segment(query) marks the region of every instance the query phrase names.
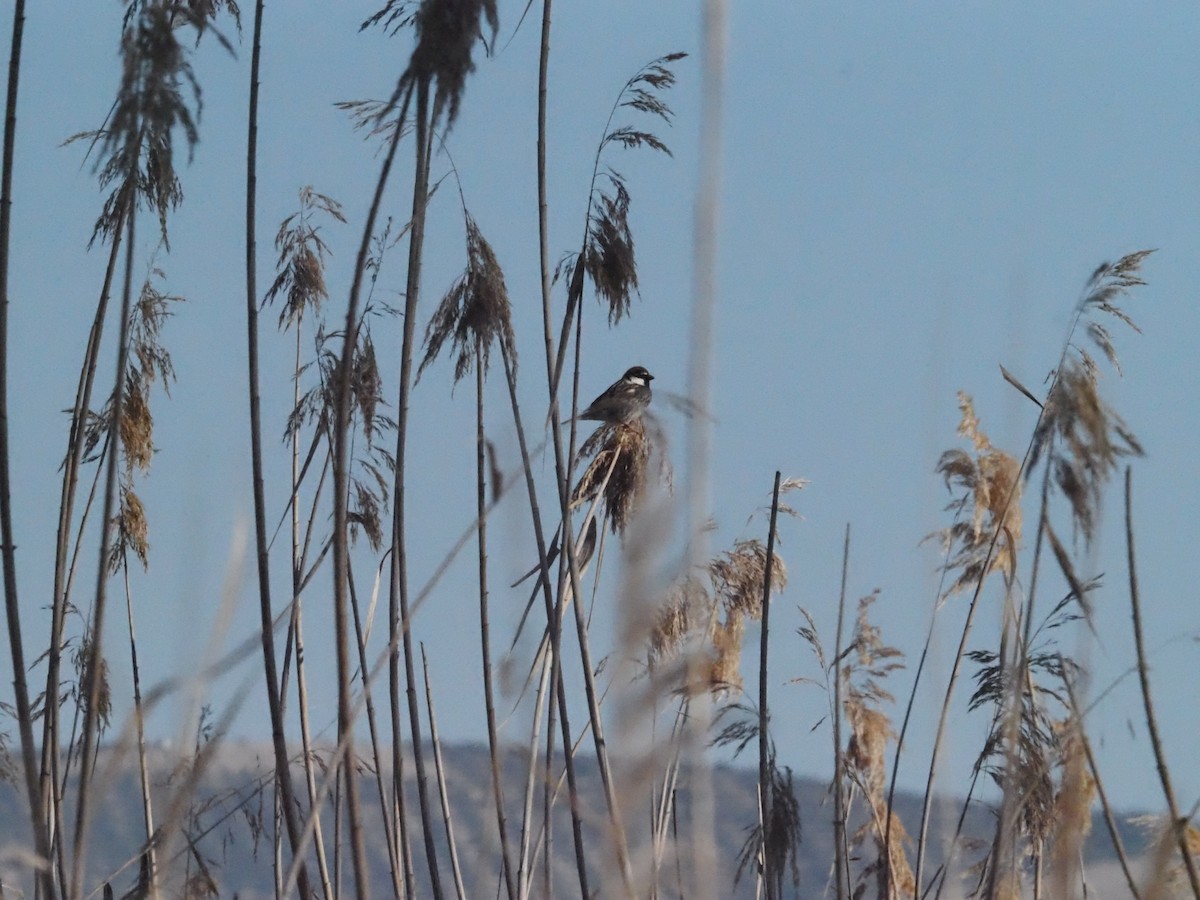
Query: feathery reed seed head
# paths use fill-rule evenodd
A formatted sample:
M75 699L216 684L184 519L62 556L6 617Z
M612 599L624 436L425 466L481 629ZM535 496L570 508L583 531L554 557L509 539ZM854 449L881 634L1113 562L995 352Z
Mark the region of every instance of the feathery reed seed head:
M959 571L958 575L945 593L949 595L971 587L994 571L1000 571L1008 584L1015 578L1017 553L1022 528L1020 464L1014 457L994 447L980 425L970 395L960 391L957 396L961 415L958 433L972 442L974 455L960 449L946 450L938 461L937 470L943 477L948 489L959 488L964 492L947 507L957 513L969 510L969 522L959 515L951 526L937 533L943 544L954 553L944 566L948 572Z
M571 505L575 507L591 500L603 486L605 508L613 534L623 534L637 510L646 488L646 471L652 448L643 417L624 424L603 424L582 445L579 452L581 458L592 456L591 461L577 482L571 496Z
M455 384L471 371L478 355L478 363L487 373L492 345L498 340L515 364L516 356L510 304L503 273L494 252L469 213L466 217L467 251L467 265L464 272L442 299L426 329L424 357L418 370L418 378L439 354L448 339L456 353L454 380Z

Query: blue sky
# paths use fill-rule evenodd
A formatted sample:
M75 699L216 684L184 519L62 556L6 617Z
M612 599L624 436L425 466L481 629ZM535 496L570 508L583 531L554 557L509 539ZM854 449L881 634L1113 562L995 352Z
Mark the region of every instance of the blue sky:
M937 556L920 538L948 522L936 461L942 450L958 445L956 390L969 392L994 443L1021 456L1037 411L1000 379L1001 363L1035 391L1055 363L1080 286L1099 262L1152 246L1144 286L1125 305L1145 333L1116 333L1125 375L1105 374L1104 389L1148 450L1133 466L1140 570L1162 727L1183 806L1200 797L1200 776L1186 764L1197 733L1191 706L1197 636L1196 591L1187 564L1197 542L1198 272L1200 9L1178 2L1145 8L1115 4L737 4L731 4L719 243L714 382L713 547L764 531L746 516L767 501L774 470L811 479L781 537L792 579L774 614L775 722L782 763L823 778L830 770L822 695L788 680L816 672L795 631L803 605L832 641L844 525L852 524L851 597L882 589L876 614L886 639L916 659L934 600ZM248 44L232 57L208 41L195 58L205 100L195 161L182 175L187 200L172 220L166 288L189 298L165 332L179 380L155 405L158 456L142 490L151 521L151 569L132 580L144 677L151 682L194 669L206 657L236 529L252 516L246 422L242 221ZM119 4L35 5L27 21L17 150L11 297L14 491L27 654L43 647L65 419L105 259L85 249L100 198L80 148L61 141L101 122L117 85ZM675 157L627 151L606 158L630 180L641 289L631 319L612 331L589 299L581 385L590 396L635 362L650 367L660 392L686 393L699 124L700 26L697 3L629 1L556 7L551 48L549 165L552 259L578 246L595 144L621 84L646 61L679 49L693 54L676 65L675 126L663 135ZM259 286L271 283L274 231L306 183L342 201L351 225L331 228L330 317L344 304L354 250L379 161L332 103L387 95L406 60L407 42L356 30L373 4L296 2L266 8L259 186ZM532 17L512 36L521 5L501 5L501 54L479 61L449 142L469 206L505 268L522 358L527 422L539 422L541 350L534 167L538 26ZM1120 679L1092 713L1091 731L1111 793L1121 805L1158 808L1159 796L1136 691L1117 485L1087 567L1107 577L1097 601L1097 637L1061 636L1093 662L1093 696ZM424 535L411 578L419 586L473 515L473 404L469 384L452 393L447 363L427 372L414 397L412 513ZM482 740L471 554L465 555L417 621L414 632L429 647L443 737ZM287 458L280 436L289 403L291 339L274 333L263 317L269 503L277 516L286 496ZM422 316L462 268L461 226L451 191L441 192L430 226ZM505 583L529 566L528 518L515 494L494 518L494 582ZM307 622L316 706L333 711L331 648L325 577L313 590ZM952 600L939 616L928 691L921 691L914 731L927 735L965 606ZM958 712L944 786L961 790L987 720ZM258 620L251 571L245 567L225 645L252 634ZM499 381L489 392L491 435L510 462L517 455ZM265 740L265 704L253 689L232 733ZM258 671L253 660L207 689L217 711ZM376 336L391 391L398 364L399 327L380 324ZM994 646L999 598L989 596L971 646ZM915 738L901 776L907 786L922 781L929 741ZM514 625L524 593L495 591L500 628ZM111 658L117 686L129 684L114 607ZM681 477L686 422L664 410ZM157 736L175 735L183 717L175 707L151 719ZM407 184L396 179L385 212L405 220ZM393 301L404 275L398 254L379 281ZM612 605L600 599L596 644L611 643ZM143 227L142 266L153 248ZM907 674L892 685L906 697Z

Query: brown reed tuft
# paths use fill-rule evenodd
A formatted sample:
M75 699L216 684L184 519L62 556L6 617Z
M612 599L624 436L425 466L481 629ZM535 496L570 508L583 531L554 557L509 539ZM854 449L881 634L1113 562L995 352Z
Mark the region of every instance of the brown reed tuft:
M199 139L198 126L202 105L200 87L192 68L189 53L177 38L182 23L192 26L199 38L209 24L203 12L208 8L215 13L218 3L199 3L197 11L176 2L134 3L127 9L122 34L122 74L117 98L103 128L75 136L69 140L85 139L100 146L101 155L96 168L102 188L112 187L93 230L91 241L113 238L136 196L157 214L162 239L167 245L167 214L183 200L182 186L176 173L174 131L181 130L190 157Z
M1122 418L1104 401L1099 392L1099 368L1093 357L1079 344L1072 342L1064 353L1033 437L1026 477L1045 456L1055 484L1070 503L1074 526L1088 544L1094 537L1103 488L1123 457L1144 455L1142 447ZM1136 324L1116 302L1132 288L1146 283L1138 275L1142 262L1153 251L1145 250L1126 255L1116 262L1099 265L1088 281L1076 309L1076 322L1085 322L1085 335L1120 375L1120 364L1107 326L1095 317L1101 314L1112 317L1139 332Z
M108 567L110 572L116 573L126 560L128 551L132 550L144 567L148 567L148 525L143 504L130 485L122 483L119 492L119 510L112 523L115 535L109 550Z
M957 396L961 415L958 433L972 442L974 455L960 449L946 450L938 461L937 470L943 477L948 489L963 491L947 506L957 515L952 525L936 533L947 550L953 552L945 565L946 572L959 572L946 591L946 596L972 587L993 571L1001 571L1007 585L1011 584L1016 574L1017 554L1022 530L1020 465L1014 457L994 447L980 425L970 395L960 391Z
M306 310L316 311L328 296L324 275L325 259L330 251L320 235L320 226L312 223L316 213L325 214L337 222L346 222L340 203L335 200L314 190L310 185L300 190L300 209L283 220L275 238L275 246L278 256L276 277L264 297L264 305L268 305L281 295L285 299L279 318L279 327L290 327L301 320Z
M1123 457L1143 455L1143 448L1121 418L1101 397L1095 363L1084 353L1079 359L1071 358L1066 361L1047 399L1044 416L1035 438L1033 458L1034 463L1044 447L1049 447L1049 461L1056 485L1070 504L1075 527L1089 544L1093 539L1104 487Z
M472 370L476 354L485 373L489 367L491 347L498 340L516 365L515 340L511 318L511 308L502 270L492 248L470 215L466 213L467 264L464 272L443 297L427 327L425 339L425 354L418 370L418 378L439 354L446 341L450 341L456 355L454 379L456 383Z
M1128 821L1151 839L1146 873L1140 888L1142 897L1153 900L1186 895L1188 888L1188 880L1182 861L1170 862L1180 859L1180 832L1189 853L1196 859L1200 859L1200 829L1181 816L1181 820L1173 822L1169 814L1150 814L1132 817Z
M747 619L760 619L766 555L760 540L738 540L732 549L716 556L701 570L706 578L695 572L675 582L668 590L649 635L648 668L653 671L675 657L693 640L692 652L705 654L706 664L691 669L700 682L686 685L686 694L742 692L744 684L740 671L741 654ZM772 592L777 593L786 585L786 569L783 561L777 553L772 564Z
M594 211L590 219L584 264L600 299L608 304L610 324L616 325L630 310L632 295L638 291L638 280L634 242L629 222L630 195L622 178L614 173L605 173L611 187L611 192L598 188Z
M885 751L888 740L894 737L889 718L880 707L883 703L894 703L894 696L883 687L884 680L897 670L904 668L901 651L884 643L880 629L869 620L870 609L879 596L878 590L859 600L853 638L843 654L840 677L844 680L843 708L851 729L847 755L851 767L858 772L869 796L877 801L881 801L886 766Z
M598 167L605 148L610 145L632 148L645 146L670 155L668 146L651 132L627 126L618 126L607 131L598 148L591 201L589 205L588 227L582 255L582 265L591 279L599 298L608 305L610 325L615 325L630 311L632 296L639 291L634 242L629 220L631 198L624 177L611 168L602 174L607 187L595 185L601 176ZM644 66L624 85L609 120L610 125L618 109L627 108L656 117L669 125L674 114L660 95L674 85L676 79L670 65L685 57L684 53L673 53L659 58ZM577 257L570 279L573 289L581 275Z
M94 675L98 680L95 712L99 730L104 730L109 726L112 709L108 662L102 654L93 653L90 633L82 635L72 654L72 663L76 672L76 702L81 712L86 709L92 696L92 681ZM95 672L91 671L94 660Z
M1064 763L1064 749L1060 743L1061 725L1051 714L1052 704L1064 707L1064 700L1051 685L1061 685L1065 678L1073 676L1077 667L1049 642L1037 644L1039 636L1078 616L1070 607L1077 601L1073 593L1058 603L1034 634L1019 667L990 650L976 650L966 655L979 666L974 676L978 686L970 699L969 710L985 707L993 709L990 731L974 766L990 775L1014 810L1013 827L1038 854L1050 838L1055 825L1057 793L1053 771Z
M673 582L659 608L649 635L648 666L652 672L665 661L676 656L693 628L694 617L697 612L706 615L711 606L709 594L701 581L693 575Z
M1092 829L1091 807L1096 795L1096 784L1088 768L1080 722L1072 715L1058 725L1059 745L1059 785L1054 799L1051 828L1048 835L1049 851L1049 867L1052 896L1071 897L1084 842Z
M0 783L5 783L16 786L17 770L9 749L10 738L7 732L0 731Z
M474 44L481 39L488 48L488 38L484 37L482 20L486 19L493 40L499 26L496 0L423 0L414 12L408 0L387 0L386 4L361 24L360 30L378 25L392 35L412 24L416 33L416 44L408 64L389 102L380 112L380 121L388 117L406 91L415 84L436 85L433 122L445 111L448 129L456 120L467 78L475 68L472 53Z
M220 896L219 888L212 874L206 865L200 859L200 867L189 873L183 886L183 900L209 900Z
M231 15L240 33L241 27L241 10L236 0L175 0L176 4L184 9L189 17L198 21L202 24L215 20L223 9Z
M762 617L762 595L766 569L766 547L758 538L736 541L733 550L725 552L708 563L708 571L716 596L723 606L728 616L743 615L757 621ZM772 594L783 590L787 582L787 571L783 561L776 554L772 563Z
M842 679L842 708L850 733L844 753L847 777L862 791L870 815L852 836L851 843L861 853L869 838L875 849L874 858L859 870L855 896L865 895L870 879L876 882L879 897L887 899L912 896L915 881L908 862L906 848L907 834L902 823L889 808L885 794L888 742L895 737L890 718L882 706L894 702L894 696L882 685L892 673L904 667L902 652L884 642L881 630L870 619L870 610L880 596L877 590L859 600L853 636L842 655L837 677ZM820 650L813 630L809 644Z
M579 451L580 458L591 457L591 461L577 482L571 496L571 507L577 507L593 499L603 487L604 506L613 534L622 534L634 516L643 497L647 483L647 464L653 448L643 417L629 423L621 424L603 424L584 442Z
M741 694L744 684L740 671L740 656L745 633L745 619L740 615L728 615L722 620L713 622L709 631L710 664L705 674L706 683L691 685L688 693L695 694L704 692Z
M131 366L126 375L126 382L121 411L120 432L122 446L127 464L143 471L148 469L154 452L153 439L153 420L144 386Z

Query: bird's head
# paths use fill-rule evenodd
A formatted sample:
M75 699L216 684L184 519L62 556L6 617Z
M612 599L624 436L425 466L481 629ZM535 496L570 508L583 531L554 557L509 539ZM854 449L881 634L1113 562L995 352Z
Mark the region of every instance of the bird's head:
M628 369L623 376L622 380L626 382L640 383L644 386L648 387L650 381L654 378L644 366L635 366Z

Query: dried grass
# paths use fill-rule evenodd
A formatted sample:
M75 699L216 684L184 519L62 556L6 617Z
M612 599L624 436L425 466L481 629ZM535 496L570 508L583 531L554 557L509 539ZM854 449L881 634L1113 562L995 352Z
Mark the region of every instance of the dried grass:
M113 239L129 204L137 197L157 214L163 243L168 243L167 214L183 200L182 188L176 172L174 132L181 131L190 157L199 139L198 124L202 107L200 87L191 64L189 51L178 41L181 22L192 26L198 38L210 24L204 13L217 11L220 3L200 2L195 10L176 2L132 3L125 14L121 51L123 69L116 101L103 128L73 136L70 140L85 139L101 148L96 168L102 188L112 186L90 240Z
M1047 837L1049 847L1048 862L1050 875L1051 895L1064 898L1072 895L1077 878L1084 843L1092 828L1092 805L1096 796L1096 785L1089 770L1079 721L1072 715L1059 727L1060 765L1059 785L1054 799L1051 828Z
M112 710L112 698L109 666L103 655L94 652L90 634L82 635L72 653L72 663L76 672L76 685L74 689L74 698L81 715L87 708L92 697L96 698L95 712L98 731L102 732L109 727ZM93 676L98 680L95 693L93 695Z
M973 587L993 572L1000 570L1008 586L1014 581L1022 529L1020 464L1013 456L995 448L981 427L970 396L960 391L957 396L961 415L958 433L972 442L973 454L960 449L946 450L939 459L937 470L943 477L948 489L963 492L946 507L956 514L954 524L936 534L947 550L946 571L958 573L945 592L947 596Z
M627 423L602 425L580 446L579 457L591 459L572 491L569 504L574 508L591 501L602 489L604 508L613 534L623 534L644 500L647 484L647 469L653 448L644 416Z
M1099 367L1084 347L1071 340L1067 345L1034 434L1026 473L1028 477L1042 458L1047 458L1056 486L1070 503L1074 526L1088 544L1093 540L1103 489L1123 458L1143 455L1143 448L1125 422L1100 396ZM1086 337L1120 375L1120 364L1108 329L1097 315L1111 316L1138 332L1135 322L1116 302L1132 288L1146 283L1138 275L1142 262L1153 251L1145 250L1126 255L1115 263L1099 265L1091 277L1076 308L1076 323L1083 323Z
M1151 836L1147 873L1140 886L1141 896L1147 900L1164 900L1168 897L1181 896L1188 891L1188 880L1183 864L1179 860L1179 836L1181 831L1184 843L1194 859L1200 859L1200 830L1189 821L1173 822L1169 815L1142 815L1128 820L1143 832Z
M894 703L894 696L883 686L886 679L904 666L902 652L884 642L881 631L870 619L870 612L880 593L876 591L859 600L853 636L843 653L837 677L842 679L842 707L850 732L844 754L846 776L863 794L870 815L851 837L852 853L864 859L868 837L874 849L873 858L862 866L856 877L855 896L864 896L872 880L876 886L877 896L886 900L914 896L915 881L907 856L907 833L900 819L889 809L885 792L887 780L887 746L896 736L883 705ZM820 644L813 630L809 643L819 652Z
M661 95L675 84L675 76L670 66L687 55L682 53L672 53L653 61L640 69L622 88L597 151L589 209L587 234L582 253L582 266L591 279L598 296L607 306L610 325L616 325L630 311L633 295L639 291L634 241L629 220L631 197L623 176L611 168L601 173L599 167L605 148L611 144L628 148L646 147L671 155L668 146L651 132L627 126L612 127L613 118L618 110L624 108L651 115L670 125L673 114ZM575 258L569 265L572 292L581 292L579 259Z
M313 223L316 214L322 214L340 223L346 222L340 203L335 200L314 190L310 185L300 189L300 209L283 220L275 237L275 246L278 256L276 277L264 297L264 305L268 305L281 295L284 301L278 322L281 328L291 327L301 321L307 310L317 311L328 295L324 274L325 262L329 249L320 234L320 226Z
M436 85L434 122L443 111L446 115L448 128L454 124L458 114L467 78L475 68L472 53L475 43L480 40L489 45L482 29L485 18L493 41L499 26L496 0L423 0L414 11L414 4L405 0L387 0L386 4L361 24L360 29L378 26L393 35L411 25L416 31L416 43L408 65L389 102L379 113L381 122L399 105L401 96L414 84Z
M766 569L766 546L759 539L749 539L736 542L733 550L724 552L709 563L708 571L716 596L723 607L727 617L745 616L756 621L762 618L762 600ZM787 582L786 566L779 557L775 556L772 562L772 594L783 590Z
M440 302L427 327L425 339L425 354L418 370L418 378L439 354L448 339L456 354L454 378L455 384L471 371L477 354L485 374L489 368L491 347L498 341L515 365L517 358L511 316L511 307L503 273L493 250L470 215L465 213L467 253L466 269Z
M707 590L699 579L693 576L684 578L672 584L657 611L654 623L650 630L648 641L648 668L652 672L665 662L677 656L688 636L692 633L697 612L706 617L711 610L711 601Z

